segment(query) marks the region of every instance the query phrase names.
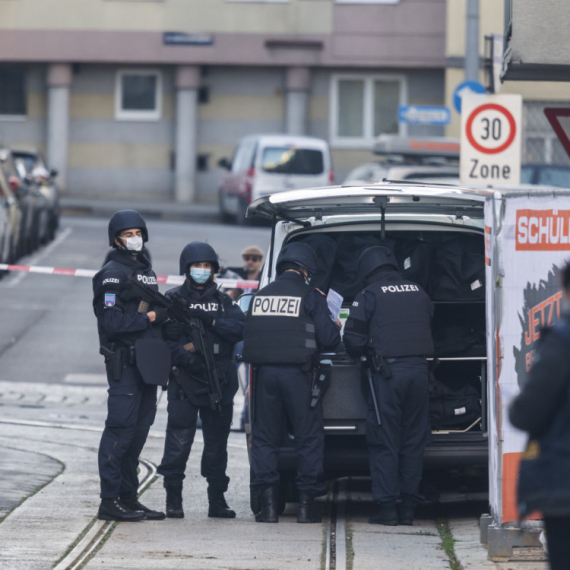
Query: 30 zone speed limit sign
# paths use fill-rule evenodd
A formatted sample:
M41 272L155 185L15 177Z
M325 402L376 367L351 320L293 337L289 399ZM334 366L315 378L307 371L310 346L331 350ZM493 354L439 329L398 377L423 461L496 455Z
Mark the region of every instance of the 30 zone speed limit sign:
M520 184L521 148L521 127L522 97L518 95L491 95L465 94L462 100L461 125L460 179L463 184L494 184L498 183L513 184Z

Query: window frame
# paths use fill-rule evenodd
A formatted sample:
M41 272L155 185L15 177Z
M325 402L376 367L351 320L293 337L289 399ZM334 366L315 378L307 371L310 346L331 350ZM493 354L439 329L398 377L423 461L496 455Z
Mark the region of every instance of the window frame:
M162 116L163 98L163 84L162 73L160 69L149 69L123 68L116 71L115 86L115 120L122 121L149 121L149 122L161 120ZM156 100L156 105L154 110L126 110L122 108L122 101L123 89L122 78L126 75L142 75L153 76L157 77L155 94Z
M350 74L335 74L331 76L330 85L330 102L329 115L330 143L333 148L371 148L377 136L374 132L374 82L379 81L391 82L395 81L400 82L399 105L408 105L408 91L407 76L403 74ZM338 135L339 82L345 80L360 80L364 82L363 127L363 137L344 137ZM407 125L399 122L398 136L407 136Z
M25 114L4 114L0 112L0 121L11 122L17 122L26 121L28 117L28 73L27 69L24 69L24 100Z

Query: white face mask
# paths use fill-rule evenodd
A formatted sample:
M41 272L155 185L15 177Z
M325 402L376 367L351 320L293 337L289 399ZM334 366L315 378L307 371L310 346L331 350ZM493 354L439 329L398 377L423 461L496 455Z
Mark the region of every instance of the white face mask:
M122 238L125 244L126 249L130 251L141 251L143 248L143 238L139 236L133 236L135 237Z

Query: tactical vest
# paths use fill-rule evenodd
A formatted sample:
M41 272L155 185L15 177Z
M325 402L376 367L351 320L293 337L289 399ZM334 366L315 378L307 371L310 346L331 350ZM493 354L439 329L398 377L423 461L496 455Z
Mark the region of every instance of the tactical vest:
M122 299L122 291L120 287L126 283L130 277L134 275L150 289L158 291L156 275L152 269L143 269L137 270L116 260L111 260L94 276L93 281L95 286L93 306L98 323L98 331L101 345L106 345L112 342L122 345L133 345L138 338L162 338L160 327L152 326L142 331L122 333L119 338L108 338L104 332L101 325L104 310L103 305L103 297L106 290L106 279L112 279L113 284L119 275L119 282L117 290L109 289L109 293L113 295L113 305L119 306L125 314L137 313L140 309L140 300L134 298L126 300ZM152 310L151 306L148 310Z
M278 279L259 291L252 299L245 323L243 357L246 362L256 365L297 364L308 364L317 350L314 322L305 312L305 298L314 288L298 280L288 280Z
M213 295L206 300L193 299L187 296L183 285L167 291L166 296L169 297L176 294L181 296L186 302L189 309L200 309L212 315L215 320L226 317L226 311L223 304L222 294L216 289ZM231 360L233 355L233 344L228 343L213 330L207 327L205 331L211 347L214 347L214 360ZM191 341L192 339L183 336L183 344Z
M375 298L375 311L368 323L368 336L371 346L379 356L387 358L411 356L427 356L433 354L434 350L430 322L430 309L431 301L425 292L417 284L398 278L376 280L365 287L366 294L373 294Z

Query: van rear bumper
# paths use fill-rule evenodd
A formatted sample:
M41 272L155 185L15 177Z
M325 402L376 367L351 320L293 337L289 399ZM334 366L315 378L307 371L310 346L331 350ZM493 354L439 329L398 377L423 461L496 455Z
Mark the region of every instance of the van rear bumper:
M488 464L488 443L486 438L479 433L469 437L464 437L468 434L462 434L462 441L458 441L457 437L451 436L435 437L424 452L424 466L426 470L448 468L462 469L472 467L486 468ZM364 437L345 437L338 441L334 438L325 438L325 455L324 459L325 477L328 479L347 476L370 476L369 468L368 451ZM296 471L297 455L293 447L281 447L279 457L279 471Z

